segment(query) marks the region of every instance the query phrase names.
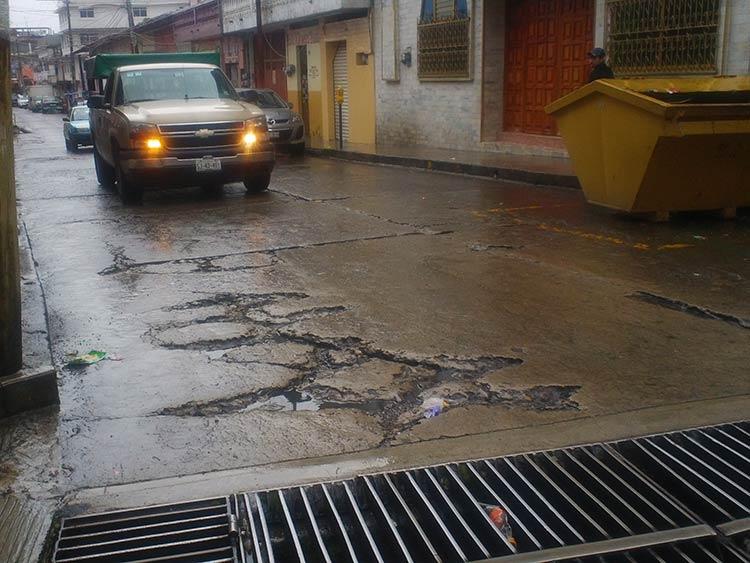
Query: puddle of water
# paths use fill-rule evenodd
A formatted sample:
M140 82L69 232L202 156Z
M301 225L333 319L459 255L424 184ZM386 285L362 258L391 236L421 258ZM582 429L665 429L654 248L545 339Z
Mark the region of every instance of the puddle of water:
M245 411L259 410L264 410L276 412L287 411L317 411L320 407L320 403L311 396L297 391L287 391L279 395L271 397L264 401L258 402L248 406Z

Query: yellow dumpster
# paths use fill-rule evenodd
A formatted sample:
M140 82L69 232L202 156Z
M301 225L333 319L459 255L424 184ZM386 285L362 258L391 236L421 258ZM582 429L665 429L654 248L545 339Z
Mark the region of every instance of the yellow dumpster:
M544 109L555 118L587 200L592 203L627 212L667 214L672 211L723 209L728 216L738 207L750 206L750 77L704 78L602 80L591 83L557 100Z

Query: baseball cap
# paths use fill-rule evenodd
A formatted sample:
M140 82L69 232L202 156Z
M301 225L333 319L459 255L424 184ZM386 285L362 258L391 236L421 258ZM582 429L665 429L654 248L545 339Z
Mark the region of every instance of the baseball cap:
M587 54L591 57L606 57L606 53L604 49L598 47L593 49Z

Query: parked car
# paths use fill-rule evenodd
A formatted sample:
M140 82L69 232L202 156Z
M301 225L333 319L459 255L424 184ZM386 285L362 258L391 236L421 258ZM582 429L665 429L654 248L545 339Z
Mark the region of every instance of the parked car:
M220 186L225 183L243 181L248 192L260 192L268 189L274 164L274 153L267 136L266 117L256 106L242 102L222 70L215 64L195 62L190 60L220 60L212 53L167 53L161 58L170 62L158 63L158 57L139 55L96 55L94 78L108 78L103 95L89 95L88 103L94 148L94 162L99 184L116 186L124 203L141 200L144 188L174 185Z
M63 118L64 125L63 132L67 151L76 151L80 145L92 145L92 140L89 121L89 108L85 106L78 106L73 108L68 116Z
M55 97L43 97L41 105L41 112L46 114L53 113L64 113L63 103L61 98Z
M21 108L28 108L29 104L29 97L25 95L19 93L18 98L18 107Z
M282 99L275 91L268 89L259 89L241 88L236 91L242 100L254 104L264 112L268 125L269 138L274 145L287 148L293 153L300 154L305 150L305 134L304 123L300 115L292 110L292 105Z
M31 97L30 100L29 104L29 108L32 112L37 113L41 112L42 108L42 97Z

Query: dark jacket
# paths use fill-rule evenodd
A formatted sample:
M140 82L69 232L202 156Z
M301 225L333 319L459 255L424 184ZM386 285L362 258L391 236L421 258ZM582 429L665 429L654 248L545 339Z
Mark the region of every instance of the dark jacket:
M603 79L611 79L615 78L614 74L612 70L605 61L595 66L591 71L589 77L588 82L592 82L596 80Z

